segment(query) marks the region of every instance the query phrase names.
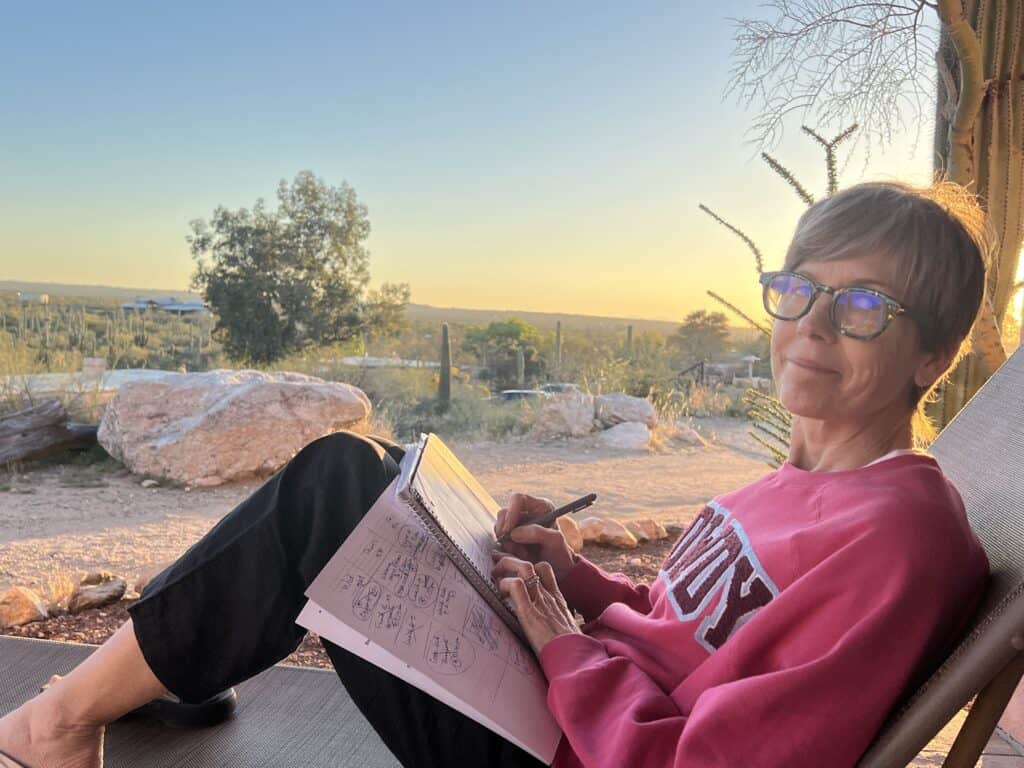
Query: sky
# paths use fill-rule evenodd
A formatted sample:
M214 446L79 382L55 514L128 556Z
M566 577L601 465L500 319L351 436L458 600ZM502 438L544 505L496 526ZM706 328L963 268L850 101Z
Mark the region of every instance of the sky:
M186 290L195 266L185 240L191 220L209 217L217 206L249 207L260 197L272 202L278 182L308 168L330 184L348 181L369 209L372 282L408 282L414 303L678 320L695 308L717 308L704 291L715 290L749 311L760 303L753 260L743 244L697 209L703 202L745 229L766 252L768 268L778 265L803 205L760 160L745 134L754 114L725 96L734 28L727 18L758 14L757 2L647 2L640 8L619 2L421 3L201 3L184 0L173 3L8 3L0 31L0 263L0 279ZM929 125L916 137L907 133L869 163L846 166L843 184L880 177L925 181L931 173ZM799 133L797 120L774 152L816 193L824 190L823 152Z

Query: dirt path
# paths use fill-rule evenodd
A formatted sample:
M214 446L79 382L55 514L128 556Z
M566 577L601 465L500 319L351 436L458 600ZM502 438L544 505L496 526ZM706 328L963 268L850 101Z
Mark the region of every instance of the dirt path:
M48 466L14 478L10 490L0 493L0 590L12 584L42 588L59 573L73 576L87 570L106 569L133 580L143 572L175 558L257 487L253 483L211 489L141 488L139 478L125 472L70 465ZM710 496L741 486L769 472L763 450L747 436L746 422L734 419L708 419L694 424L711 442L706 448L685 447L658 452L624 452L598 447L592 438L539 445L531 442L483 443L453 443L456 452L499 502L516 490L530 491L560 502L593 490L600 496L593 514L652 516L668 522L685 523Z

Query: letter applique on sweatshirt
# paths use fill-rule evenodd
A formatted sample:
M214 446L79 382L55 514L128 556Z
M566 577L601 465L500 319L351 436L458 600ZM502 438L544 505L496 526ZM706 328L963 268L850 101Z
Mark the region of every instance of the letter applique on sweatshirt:
M668 599L680 621L693 621L703 615L713 600L718 602L700 623L695 633L695 641L710 653L720 648L737 629L752 618L760 608L768 604L779 592L758 559L739 521L731 517L730 511L713 500L706 505L674 547L658 575L665 582Z

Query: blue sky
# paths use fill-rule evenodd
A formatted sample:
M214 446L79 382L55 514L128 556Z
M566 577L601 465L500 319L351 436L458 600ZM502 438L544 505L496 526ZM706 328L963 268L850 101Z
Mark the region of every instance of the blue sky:
M711 287L750 307L757 298L748 252L696 209L703 201L745 226L777 261L803 205L755 158L743 137L751 115L724 98L733 30L726 17L758 13L756 3L728 1L715 4L647 2L640 11L620 3L416 4L199 4L16 4L5 9L0 45L0 278L184 289L194 266L184 240L190 219L208 217L217 204L236 208L273 195L277 181L308 167L332 184L347 179L370 209L373 279L410 282L414 301L439 305L515 308L676 319L707 302L703 290ZM906 136L866 168L852 164L843 182L883 176L928 177L929 126L915 155ZM824 176L819 149L791 130L776 153L820 192Z

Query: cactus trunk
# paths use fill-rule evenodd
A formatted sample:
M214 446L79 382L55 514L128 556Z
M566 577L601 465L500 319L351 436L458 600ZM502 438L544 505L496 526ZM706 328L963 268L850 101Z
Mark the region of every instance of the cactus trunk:
M990 263L986 294L973 337L973 352L952 373L931 416L944 426L1006 358L1000 330L1008 312L1013 311L1012 300L1024 230L1024 50L1019 30L1024 28L1024 0L1005 0L1000 3L986 3L975 0L940 0L939 10L943 23L943 39L938 58L947 65L956 97L956 111L943 110L949 96L943 77L939 77L935 146L937 170L945 171L948 178L976 193L987 212L999 241Z
M627 325L627 333L624 354L626 360L631 361L633 360L633 325Z
M442 323L441 334L440 372L438 394L438 410L443 413L449 409L451 400L451 371L452 365L448 323Z
M525 357L523 349L520 345L516 350L516 376L517 386L522 389L525 385Z
M562 360L562 330L561 321L557 321L556 326L555 347L554 364L554 368L560 379Z

